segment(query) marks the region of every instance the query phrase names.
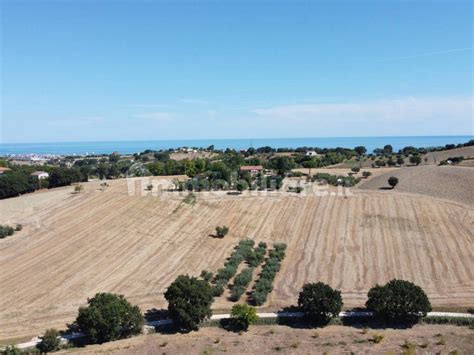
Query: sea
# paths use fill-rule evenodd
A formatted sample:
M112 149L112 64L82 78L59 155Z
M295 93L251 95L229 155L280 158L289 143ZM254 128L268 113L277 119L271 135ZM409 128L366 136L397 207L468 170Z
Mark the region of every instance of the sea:
M375 148L381 148L389 143L395 151L407 146L422 147L437 147L452 144L466 143L474 138L473 134L466 136L394 136L372 137L335 137L313 138L271 138L215 139L181 140L154 140L132 141L114 141L39 143L0 143L0 156L37 154L48 155L80 155L109 154L115 152L122 154L130 154L142 152L148 149L155 150L170 149L184 147L200 147L204 148L214 145L214 149L224 149L229 148L239 150L251 147L256 148L266 146L277 148L317 147L322 148L334 148L338 147L351 148L358 146L365 146L368 152L372 152Z

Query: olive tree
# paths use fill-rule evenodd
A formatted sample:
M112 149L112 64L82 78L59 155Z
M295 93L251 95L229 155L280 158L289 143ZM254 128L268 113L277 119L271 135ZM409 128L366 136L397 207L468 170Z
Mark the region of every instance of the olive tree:
M397 185L399 181L397 177L391 176L388 180L388 184L390 185L392 189Z

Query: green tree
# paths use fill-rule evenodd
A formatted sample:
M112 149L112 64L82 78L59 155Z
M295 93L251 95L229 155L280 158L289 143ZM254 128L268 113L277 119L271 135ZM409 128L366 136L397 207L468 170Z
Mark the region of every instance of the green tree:
M376 315L389 321L406 322L416 322L422 317L426 316L427 312L431 311L431 304L425 292L418 286L411 282L403 280L397 280L395 279L382 286L377 285L369 290L366 306L369 310L375 312Z
M421 162L421 157L418 155L412 155L409 160L411 164L414 164L418 166Z
M170 317L181 330L197 330L200 322L212 315L211 306L213 299L212 291L211 287L207 281L201 280L194 277L190 277L186 275L180 275L169 287L165 293L165 297L168 302L168 309Z
M367 178L372 175L372 173L368 171L363 171L362 174L363 177L366 178Z
M45 353L52 352L59 350L60 344L59 332L55 329L47 329L44 334L40 337L41 341L37 346L41 353Z
M393 152L393 148L390 144L384 146L383 151L385 155L391 155Z
M364 155L367 151L367 149L363 146L358 146L354 148L355 152L360 156Z
M401 166L402 165L404 164L404 158L402 156L398 156L396 162L397 164Z
M229 228L228 227L224 225L225 226L219 227L221 226L217 226L215 230L216 230L216 235L221 238L228 234L229 230Z
M390 185L392 189L397 185L399 181L397 177L391 176L388 180L388 184Z
M250 306L246 304L237 304L232 307L231 314L231 322L232 326L236 329L244 330L248 330L248 328L251 324L255 323L258 319L257 313L255 308Z
M314 321L324 322L329 320L329 319L338 315L342 308L343 304L340 290L333 290L329 285L321 282L315 283L308 283L304 285L302 290L299 295L298 305L302 312L310 319Z
M94 297L88 300L88 306L79 308L79 313L77 317L76 322L81 330L95 343L101 343L128 337L140 333L144 320L139 308L130 304L123 296L109 293L97 293Z

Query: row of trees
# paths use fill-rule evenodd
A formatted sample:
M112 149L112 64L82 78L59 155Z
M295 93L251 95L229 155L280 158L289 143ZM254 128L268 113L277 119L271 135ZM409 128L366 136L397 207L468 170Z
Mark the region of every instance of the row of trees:
M0 175L0 199L18 196L23 194L32 192L40 188L51 188L69 185L76 182L84 182L88 180L88 175L84 174L79 168L72 168L60 167L49 169L49 179L40 180L35 176L30 175L33 171L32 167L12 166L12 171L6 171Z
M144 318L137 306L133 305L120 295L105 293L99 293L87 301L87 306L80 308L74 325L76 329L85 333L92 343L101 343L129 337L141 333L144 322ZM377 317L387 322L406 323L414 323L431 311L431 304L425 292L418 286L408 281L400 280L393 280L382 286L378 285L369 290L366 305L367 310L374 312ZM212 314L211 307L213 301L212 288L208 281L185 275L180 275L169 287L165 293L165 298L168 302L168 313L177 329L184 331L197 330L201 322L210 318ZM343 306L341 292L321 282L305 284L298 298L298 309L304 313L308 321L321 324L327 322L333 317L337 317ZM235 328L245 330L258 319L255 308L245 304L239 304L232 307L230 324ZM59 349L60 345L59 331L49 328L42 337L42 341L38 346L42 352L51 352Z

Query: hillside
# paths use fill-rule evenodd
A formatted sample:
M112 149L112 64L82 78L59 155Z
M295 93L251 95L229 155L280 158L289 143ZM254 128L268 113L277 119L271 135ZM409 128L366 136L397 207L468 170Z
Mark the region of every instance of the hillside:
M390 176L394 176L399 179L399 183L394 190L401 192L407 192L420 194L438 198L446 199L471 205L474 205L474 175L474 169L469 167L449 166L421 165L419 166L407 167L399 168L375 177L366 182L362 182L358 187L365 190L378 190L389 187L387 181Z
M346 306L363 306L368 288L396 277L413 280L427 291L435 307L452 308L472 305L474 301L474 237L473 233L474 209L470 206L410 194L355 191L352 197L300 197L287 195L262 197L215 195L198 197L195 205L183 203L183 196L159 197L128 196L125 180L110 181L110 186L102 191L98 182L87 183L81 194L71 194L71 187L0 201L0 223L23 223L24 230L0 241L0 283L3 289L0 304L0 339L37 334L52 326L62 328L66 323L74 320L78 307L98 291L109 291L123 294L143 309L166 307L162 292L180 274L198 275L202 269L217 271L240 238L248 237L259 241L288 243L288 252L266 308L273 308L294 304L304 282L321 280L341 289ZM229 225L231 233L223 239L209 237L216 225ZM232 304L221 296L214 304L215 309L228 309Z
M462 156L465 158L474 158L474 146L467 146L469 147L456 148L456 149L433 152L427 153L422 158L423 163L427 159L427 164L439 164L440 161L445 160L451 157L457 157Z

